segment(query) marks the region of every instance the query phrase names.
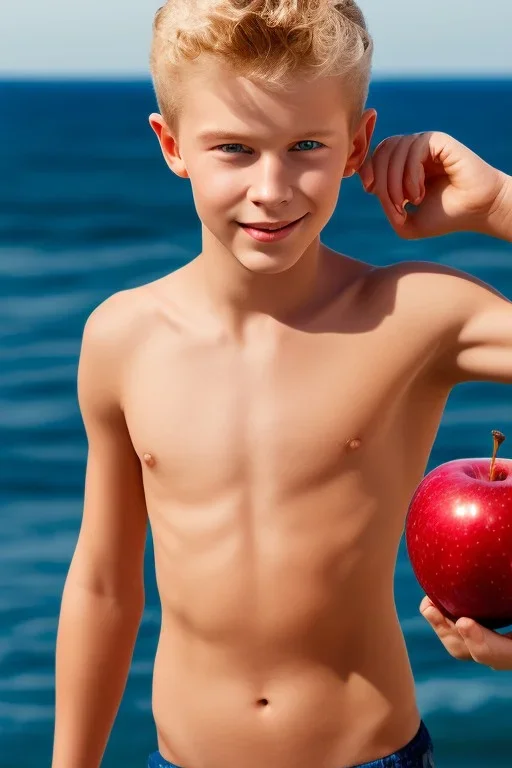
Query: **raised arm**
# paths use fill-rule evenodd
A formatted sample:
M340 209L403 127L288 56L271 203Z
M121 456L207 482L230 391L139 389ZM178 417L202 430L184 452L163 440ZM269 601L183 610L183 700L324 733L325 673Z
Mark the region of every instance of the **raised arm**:
M127 303L125 293L111 296L90 315L84 330L78 373L78 397L88 441L88 449L83 516L78 540L63 592L56 650L56 716L52 768L99 768L126 684L134 646L144 607L143 566L147 527L147 516L139 461L131 443L120 403L120 388L123 367L127 354Z
M468 148L445 133L427 132L419 134L389 137L382 142L359 170L365 190L377 195L391 224L398 235L406 239L433 237L459 231L471 231L484 233L512 242L512 177L490 165ZM429 312L442 313L444 326L440 340L438 373L451 385L469 381L487 381L512 384L512 302L493 288L462 271L426 264L405 264L399 268L412 286L410 292L415 297L427 296L423 306L429 308ZM418 207L415 211L404 210L404 204L410 200Z
M444 133L426 132L421 134L394 136L384 140L359 170L365 191L376 194L391 225L398 235L406 239L433 237L458 231L476 231L512 242L512 177L489 165L469 149ZM416 316L424 323L436 322L439 333L439 343L431 360L446 393L459 382L484 381L512 384L512 302L492 287L466 273L439 265L415 263L400 265L393 273L406 281ZM426 595L419 610L433 628L450 654L459 660L473 660L497 670L512 670L512 631L503 635L479 625L466 616L454 623L442 615ZM403 208L408 201L419 207L414 211Z

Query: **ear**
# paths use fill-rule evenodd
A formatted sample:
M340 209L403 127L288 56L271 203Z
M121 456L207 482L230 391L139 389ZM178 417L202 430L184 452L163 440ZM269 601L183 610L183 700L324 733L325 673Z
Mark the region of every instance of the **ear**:
M178 176L182 178L188 178L188 173L186 169L184 161L181 157L176 139L171 133L164 119L160 114L152 113L149 117L149 122L159 141L162 153L167 164L172 171Z
M369 109L364 112L352 138L352 145L350 154L347 160L346 166L343 175L344 178L353 176L360 168L363 164L365 160L369 150L377 119L377 112L373 109Z

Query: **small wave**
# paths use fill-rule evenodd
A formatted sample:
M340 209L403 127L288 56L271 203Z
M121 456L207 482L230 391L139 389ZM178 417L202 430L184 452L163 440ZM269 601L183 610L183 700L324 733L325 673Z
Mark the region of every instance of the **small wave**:
M466 679L443 677L435 677L416 683L416 688L419 708L423 715L447 711L455 713L467 713L476 711L491 702L501 701L512 702L512 686L508 685L502 677L490 677L495 674L489 670L489 679ZM510 705L506 705L509 710Z

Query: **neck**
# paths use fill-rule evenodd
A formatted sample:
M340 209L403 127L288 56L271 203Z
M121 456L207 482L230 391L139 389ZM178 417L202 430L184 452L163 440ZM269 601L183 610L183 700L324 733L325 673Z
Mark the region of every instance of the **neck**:
M280 322L289 322L302 316L315 306L323 287L321 277L325 249L318 236L293 266L283 272L276 274L255 273L244 266L203 228L203 250L195 261L194 269L201 285L204 299L230 335L240 338L246 326L259 316L269 316Z

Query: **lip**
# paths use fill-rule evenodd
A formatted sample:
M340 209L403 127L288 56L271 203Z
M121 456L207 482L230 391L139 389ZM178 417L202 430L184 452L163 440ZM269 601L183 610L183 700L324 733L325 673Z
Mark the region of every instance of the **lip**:
M272 231L266 231L251 227L253 226L244 225L239 223L239 226L252 238L261 242L274 242L286 238L298 227L308 214L306 214L302 217L292 222L284 227L285 228Z
M271 222L260 222L240 223L243 227L258 228L282 228L298 221L299 219L294 220L283 221Z

